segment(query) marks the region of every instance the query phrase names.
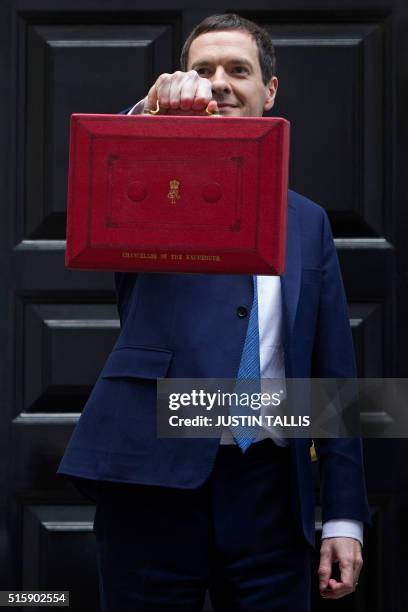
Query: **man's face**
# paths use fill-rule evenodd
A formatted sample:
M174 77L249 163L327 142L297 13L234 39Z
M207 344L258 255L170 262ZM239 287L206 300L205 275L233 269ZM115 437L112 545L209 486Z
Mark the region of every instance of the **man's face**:
M264 112L271 109L273 105L278 83L275 76L267 86L262 82L262 75L258 57L258 51L256 43L248 32L237 30L211 32L203 34L194 39L190 47L188 59L188 70L196 70L199 76L209 79L212 85L213 99L217 101L220 112L223 116L262 116Z

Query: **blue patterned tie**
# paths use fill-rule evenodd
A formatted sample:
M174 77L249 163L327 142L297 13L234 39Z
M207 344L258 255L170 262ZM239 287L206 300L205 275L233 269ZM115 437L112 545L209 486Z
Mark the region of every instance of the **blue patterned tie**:
M253 282L254 296L243 350L240 363L235 390L236 394L259 392L260 386L260 360L259 337L258 312L257 277L253 275ZM247 450L256 437L257 433L257 426L249 426L240 425L231 427L233 435L237 443L243 452ZM233 415L243 414L242 409L232 404L229 412ZM246 407L244 413L252 415L257 414L256 411Z

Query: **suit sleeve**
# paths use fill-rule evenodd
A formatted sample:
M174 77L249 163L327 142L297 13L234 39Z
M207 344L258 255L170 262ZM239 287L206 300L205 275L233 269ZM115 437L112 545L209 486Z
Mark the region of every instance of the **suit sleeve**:
M137 282L138 274L136 273L120 272L116 272L114 276L117 307L121 325L123 325L128 313L130 302L130 298L133 290Z
M322 251L322 278L317 331L315 342L313 364L313 376L321 378L356 378L356 369L354 351L346 299L335 247L327 215L323 212ZM317 439L315 443L320 469L322 516L323 522L338 519L349 519L370 522L370 513L367 500L365 482L361 438L338 438L336 439Z

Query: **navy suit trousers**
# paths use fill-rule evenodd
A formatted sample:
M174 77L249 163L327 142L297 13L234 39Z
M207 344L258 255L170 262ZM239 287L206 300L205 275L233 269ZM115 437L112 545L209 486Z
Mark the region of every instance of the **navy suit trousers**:
M208 480L197 489L180 489L99 481L94 528L96 538L101 606L101 612L134 612L138 611L161 612L201 612L207 588L215 612L310 612L310 575L313 550L305 539L293 512L290 494L290 453L288 448L279 448L269 439L252 445L244 455L237 446L220 446L214 467Z

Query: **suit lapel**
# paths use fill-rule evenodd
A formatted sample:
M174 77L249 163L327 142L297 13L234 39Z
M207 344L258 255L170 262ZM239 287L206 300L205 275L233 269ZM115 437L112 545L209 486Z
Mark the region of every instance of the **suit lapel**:
M281 278L281 286L284 336L285 350L289 350L289 345L292 335L298 304L300 292L301 268L301 256L300 231L298 217L296 209L293 204L289 203L288 207L287 230L286 259L285 273Z

